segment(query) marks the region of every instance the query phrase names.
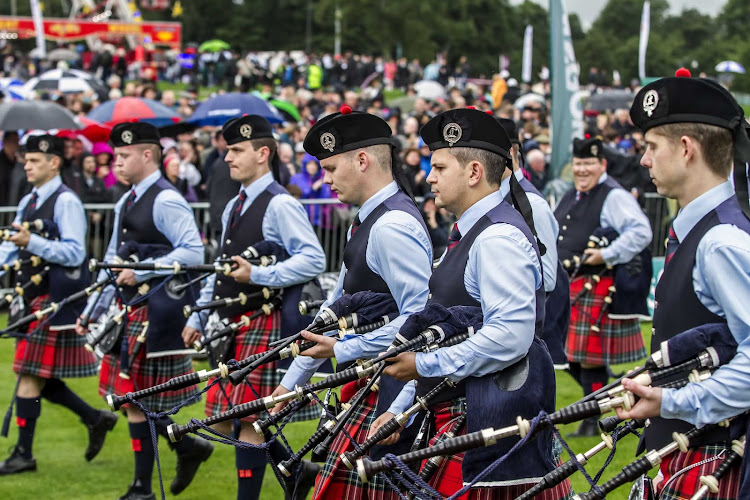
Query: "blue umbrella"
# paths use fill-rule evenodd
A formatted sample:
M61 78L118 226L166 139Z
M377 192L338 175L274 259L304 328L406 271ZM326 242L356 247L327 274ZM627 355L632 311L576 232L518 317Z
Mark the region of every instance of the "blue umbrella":
M723 61L717 64L715 68L716 71L724 73L724 72L744 74L746 69L739 63L735 61L727 60L729 61Z
M250 94L238 93L219 94L200 103L188 121L198 126L220 126L230 119L247 114L252 114L262 116L272 123L282 123L283 117L279 111L264 99Z

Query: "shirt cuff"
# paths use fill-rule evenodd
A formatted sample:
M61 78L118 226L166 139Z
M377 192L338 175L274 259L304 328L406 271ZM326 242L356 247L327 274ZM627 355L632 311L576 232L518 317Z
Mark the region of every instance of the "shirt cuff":
M359 344L358 339L354 338L348 340L338 341L333 348L337 363L344 363L362 358L363 354L362 348Z
M268 280L268 269L260 266L255 265L251 265L250 278L250 283L259 285L263 286L267 286Z
M671 419L681 419L690 422L690 417L695 414L695 410L690 408L686 411L680 407L676 389L662 389L662 398L660 412L661 417Z
M387 411L395 415L397 415L403 412L414 404L414 399L416 392L416 388L413 381L409 381L404 387L390 406Z
M30 239L26 247L27 251L35 255L40 256L44 248L44 243L49 241L36 234L31 234Z
M613 249L609 247L601 248L601 255L603 259L607 265L614 265L614 262L618 259L618 255L614 254Z
M186 326L193 328L197 330L203 334L203 327L201 319L199 313L193 313L189 318L186 324Z

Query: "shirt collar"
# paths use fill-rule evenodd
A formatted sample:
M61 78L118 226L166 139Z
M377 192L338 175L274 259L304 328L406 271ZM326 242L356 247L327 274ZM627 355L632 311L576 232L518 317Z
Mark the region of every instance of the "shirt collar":
M59 174L43 185L37 188L33 188L32 191L37 193L37 201L36 206L39 207L62 185L62 180Z
M362 205L358 213L360 223L364 222L368 215L378 206L387 199L394 195L398 192L398 186L394 180L387 185L366 201Z
M460 234L465 236L467 233L479 219L492 209L503 201L504 197L500 190L491 193L474 204L465 212L457 222Z
M162 176L161 172L158 168L157 170L148 176L139 183L132 187L131 191L135 190L136 196L136 200L140 199L151 186L159 180Z
M520 182L524 177L524 174L522 169L520 167L519 169L515 171L513 175L515 175L516 179Z
M510 176L505 179L501 181L500 187L499 190L500 194L503 199L509 194L511 189L510 186Z
M252 203L274 180L272 173L268 172L245 187L240 187L240 191L244 190L247 196L246 203Z
M695 199L682 208L673 222L673 228L679 241L683 241L695 225L708 213L729 198L734 195L734 189L732 183L727 181L706 192Z

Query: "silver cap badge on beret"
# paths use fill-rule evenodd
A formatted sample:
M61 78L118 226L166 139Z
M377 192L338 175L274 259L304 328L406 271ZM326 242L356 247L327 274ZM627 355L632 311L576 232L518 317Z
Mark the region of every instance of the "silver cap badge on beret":
M252 134L252 127L248 124L243 124L239 129L239 131L240 135L246 138L250 138Z
M122 132L121 137L122 142L126 144L131 144L133 141L134 137L132 132L128 130L126 130Z
M447 142L451 148L455 143L459 141L462 135L462 130L460 126L455 122L451 122L446 125L443 129L443 139Z
M333 134L329 132L324 132L320 137L320 142L323 148L327 150L332 153L334 150L336 142L335 138Z
M50 146L49 142L45 141L47 140L43 140L39 142L39 150L44 153L46 153L48 150Z
M659 101L659 96L656 90L652 89L647 92L644 96L643 101L643 109L646 114L650 117L657 106Z
M598 146L595 144L593 144L590 149L593 156L598 156L598 151L599 153Z

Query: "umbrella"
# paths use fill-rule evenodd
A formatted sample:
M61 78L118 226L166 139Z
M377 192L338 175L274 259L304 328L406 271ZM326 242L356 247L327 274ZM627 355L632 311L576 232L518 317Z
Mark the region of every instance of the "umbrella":
M445 99L446 95L445 89L442 85L435 81L429 80L422 80L415 83L414 88L417 93L418 97L429 100Z
M80 55L76 52L72 50L61 48L53 50L47 54L47 59L51 61L74 61L79 59Z
M608 110L612 111L618 109L629 109L634 99L634 94L627 90L612 90L594 94L587 98L584 104L584 110L590 110L603 112Z
M23 82L17 79L13 78L0 78L0 89L6 96L13 100L22 100L26 98L26 94L23 88Z
M198 126L220 126L230 119L247 114L261 115L272 123L280 123L284 121L280 112L264 99L251 94L235 93L227 93L214 96L199 104L188 121Z
M717 64L715 68L716 72L723 72L743 74L745 73L745 68L739 63L735 61L726 60L728 61L723 61Z
M517 109L522 109L528 104L532 102L541 103L539 104L545 105L546 103L544 96L534 93L528 93L519 97L514 103L514 107Z
M217 39L213 39L204 42L199 46L198 50L201 52L219 52L223 50L227 50L232 47L226 42L222 40Z
M414 105L416 98L415 96L403 96L392 100L394 101L387 102L388 107L392 108L397 107L404 113L409 113L414 109Z
M76 122L73 114L62 106L49 101L25 101L21 100L0 104L0 130L61 129L81 129L80 125Z
M88 91L94 91L102 98L106 98L108 91L105 85L93 75L84 71L72 69L66 70L54 69L44 73L37 77L31 78L23 87L24 92L28 94L35 91L59 91L63 93L80 93Z
M90 119L109 126L113 126L119 123L131 121L141 121L149 123L158 127L170 124L179 121L179 115L172 109L156 101L148 99L135 97L123 97L118 99L108 101L94 108L86 117Z
M76 117L77 121L84 127L80 130L73 131L69 130L61 130L58 134L59 136L72 135L79 135L84 137L93 143L100 142L107 142L110 136L111 128L96 121L85 117Z
M285 121L294 122L299 122L301 119L298 109L291 103L287 101L276 99L271 99L269 102L277 109L278 109L285 119Z

